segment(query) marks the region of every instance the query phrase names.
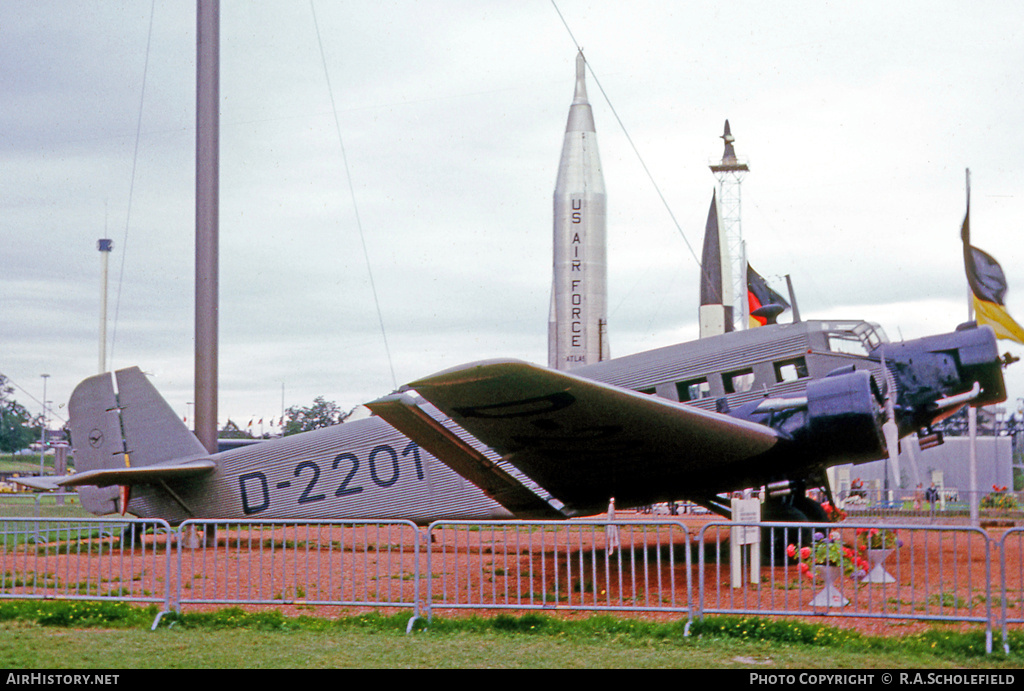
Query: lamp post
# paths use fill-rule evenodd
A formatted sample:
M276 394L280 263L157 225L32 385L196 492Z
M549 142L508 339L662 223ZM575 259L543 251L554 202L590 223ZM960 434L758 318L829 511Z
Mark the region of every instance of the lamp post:
M43 379L43 410L42 414L43 418L41 429L40 469L40 476L44 475L44 462L46 438L47 415L46 404L46 396L47 380L50 375L48 374L42 374L40 375Z
M113 248L113 243L111 239L99 239L97 245L101 255L101 306L99 340L99 373L107 371L106 362L107 293L108 279L108 267L109 255Z

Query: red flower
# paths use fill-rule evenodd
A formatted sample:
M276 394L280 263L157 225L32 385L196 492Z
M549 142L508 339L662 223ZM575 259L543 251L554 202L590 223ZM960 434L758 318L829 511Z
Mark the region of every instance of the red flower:
M794 558L796 554L796 546L793 544L789 544L786 550L787 557Z

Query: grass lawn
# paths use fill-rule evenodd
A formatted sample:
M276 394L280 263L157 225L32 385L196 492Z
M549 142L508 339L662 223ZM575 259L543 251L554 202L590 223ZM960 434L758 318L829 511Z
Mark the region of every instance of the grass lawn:
M0 517L29 517L75 519L80 518L92 519L97 517L80 506L77 495L69 493L62 496L63 503L58 503L58 497L51 494L20 493L16 494L0 493Z
M684 636L684 622L661 623L603 616L571 621L536 615L435 619L431 626L405 634L408 613L355 615L331 620L311 617L287 618L272 610L249 614L237 609L165 617L155 632L149 631L153 611L115 603L24 602L0 602L0 666L7 669L298 668L358 667L365 668L619 668L875 669L1022 668L1024 637L1014 636L1011 655L983 655L984 633L957 633L941 628L902 638L871 638L824 626L775 620L717 617L694 623L690 636Z

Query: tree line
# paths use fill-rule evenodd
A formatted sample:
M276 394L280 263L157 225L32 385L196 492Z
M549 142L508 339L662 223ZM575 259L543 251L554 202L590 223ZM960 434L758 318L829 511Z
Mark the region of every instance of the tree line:
M34 442L40 438L43 422L42 415L33 415L13 398L14 388L6 377L0 373L0 453L13 453L29 447ZM282 433L286 436L342 423L351 416L355 409L345 411L334 402L321 397L315 398L311 406L292 406L285 411ZM252 434L229 419L220 432L222 438L255 438Z
M27 448L33 441L40 438L42 426L42 415L32 416L27 409L13 399L14 388L5 376L0 373L0 452L11 453Z
M286 410L282 427L284 437L342 423L352 415L355 409L345 411L333 401L327 401L324 397L318 396L310 406L292 406ZM229 419L218 435L222 438L255 438L252 433L240 427Z

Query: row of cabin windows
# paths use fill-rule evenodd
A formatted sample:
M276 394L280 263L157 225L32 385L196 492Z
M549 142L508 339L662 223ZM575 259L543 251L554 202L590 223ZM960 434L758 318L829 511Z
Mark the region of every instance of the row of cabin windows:
M797 357L773 363L775 378L775 383L786 383L809 377L808 369L804 357ZM755 383L755 376L752 366L721 374L723 387L726 394L742 393L751 390ZM712 392L707 376L675 383L679 402L694 401L710 397ZM646 394L655 394L655 388L650 388L639 391Z

